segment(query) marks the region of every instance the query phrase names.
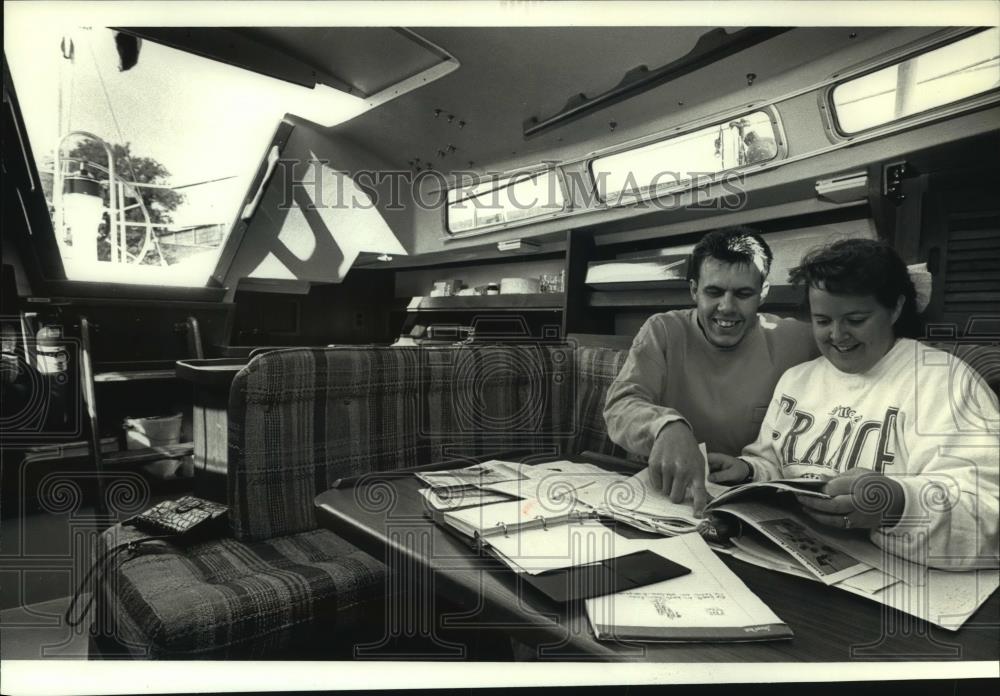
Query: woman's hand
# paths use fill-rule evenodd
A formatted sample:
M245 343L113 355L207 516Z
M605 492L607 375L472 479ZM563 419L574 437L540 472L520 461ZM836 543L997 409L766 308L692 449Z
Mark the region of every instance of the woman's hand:
M750 466L746 461L729 455L718 453L708 453L709 474L708 480L714 483L729 485L740 483L746 480L750 473Z
M902 514L905 503L905 494L901 485L891 478L874 471L856 468L827 481L822 490L832 497L824 499L800 495L796 496L804 511L817 521L832 527L844 529L875 529L896 524Z

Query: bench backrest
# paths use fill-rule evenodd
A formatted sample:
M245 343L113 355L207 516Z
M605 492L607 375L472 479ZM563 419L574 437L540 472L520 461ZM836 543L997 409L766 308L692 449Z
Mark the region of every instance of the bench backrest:
M270 352L257 357L234 378L229 401L228 482L233 532L240 539L262 539L315 528L313 499L338 478L424 465L439 460L497 455L518 449L557 456L587 449L612 454L624 454L607 439L602 413L606 389L624 362L625 352L593 347L526 345L413 348L364 347L300 348Z

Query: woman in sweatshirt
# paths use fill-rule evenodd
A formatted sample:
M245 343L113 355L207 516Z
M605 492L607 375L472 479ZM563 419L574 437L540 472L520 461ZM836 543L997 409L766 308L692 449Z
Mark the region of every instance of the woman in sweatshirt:
M998 487L1000 418L996 396L973 370L955 356L915 342L919 329L915 290L904 263L890 246L876 240L844 240L807 255L791 275L793 283L807 285L813 333L822 357L787 370L778 382L757 440L745 448L739 458L710 453L710 480L722 484L796 477L826 478L824 489L831 499L799 498L804 511L819 522L835 528L866 530L874 543L896 555L935 567L954 569L998 566Z

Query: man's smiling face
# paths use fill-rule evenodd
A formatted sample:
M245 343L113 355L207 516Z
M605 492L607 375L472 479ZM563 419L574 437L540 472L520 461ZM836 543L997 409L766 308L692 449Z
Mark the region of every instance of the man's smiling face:
M732 348L739 344L757 321L757 310L764 297L764 279L760 271L752 264L731 264L708 256L702 262L698 280L690 281L691 295L696 303L699 323L708 341L719 348Z

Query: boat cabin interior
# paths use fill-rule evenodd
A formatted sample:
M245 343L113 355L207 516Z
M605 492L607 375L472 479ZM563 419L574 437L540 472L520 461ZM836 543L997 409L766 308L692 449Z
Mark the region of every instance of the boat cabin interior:
M62 612L94 561L108 529L160 500L191 494L229 506L234 543L280 555L282 540L326 532L311 503L339 475L389 470L394 447L403 466L424 465L469 442L467 431L434 432L435 418L407 411L407 379L460 381L468 364L434 365L417 356L447 347L480 353L588 347L617 369L641 324L654 313L693 306L685 265L693 245L709 230L743 224L760 232L775 254L763 312L808 319L804 290L787 277L806 251L839 238L885 239L921 276L927 342L995 346L1000 333L1000 64L997 26L889 26L730 26L339 26L232 26L54 20L44 2L5 7L3 109L2 422L2 550L0 568L5 658L133 656L242 656L254 637L282 636L244 653L257 658L283 654L285 634L261 624L225 624L228 614L206 599L236 572L190 551L184 577L207 585L191 610L212 625L170 635L172 615L145 595L139 570L99 594L89 635L63 625ZM329 391L328 412L274 426L257 411L276 411L319 384ZM258 449L277 444L289 461L308 448L316 468L257 466ZM476 404L431 401L421 408L440 408L492 428ZM556 449L597 442L596 430L574 421ZM300 553L342 558L360 551L331 551L308 537ZM284 624L302 627L324 611L318 603ZM412 457L397 430L418 419ZM995 352L976 367L997 388ZM519 374L535 367L515 360L502 368ZM512 437L490 447L535 445ZM305 499L302 520L289 511Z

